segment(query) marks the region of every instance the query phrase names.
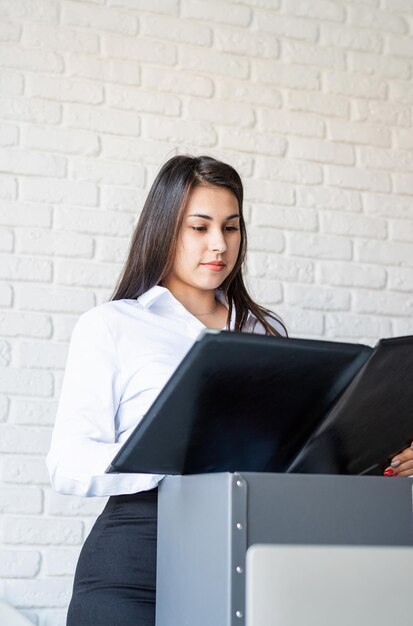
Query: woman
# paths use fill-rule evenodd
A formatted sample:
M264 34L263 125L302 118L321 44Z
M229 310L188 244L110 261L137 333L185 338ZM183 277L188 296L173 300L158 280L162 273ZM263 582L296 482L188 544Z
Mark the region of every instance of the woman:
M68 616L68 626L101 626L111 624L150 626L155 625L155 590L157 487L162 475L105 474L105 470L205 327L277 335L286 335L283 324L270 312L256 304L247 293L242 276L242 267L246 250L246 232L242 213L243 191L240 177L232 167L209 157L175 156L163 166L152 186L133 236L129 255L112 301L98 306L81 316L73 332L50 452L47 459L50 475L55 488L63 493L91 496L111 496L84 545L79 559Z

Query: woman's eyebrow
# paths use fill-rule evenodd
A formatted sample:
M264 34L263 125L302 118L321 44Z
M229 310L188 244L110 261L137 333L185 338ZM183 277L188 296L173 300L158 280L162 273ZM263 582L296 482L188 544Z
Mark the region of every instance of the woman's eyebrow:
M211 216L204 214L191 214L187 216L190 217L196 217L204 219L211 220L212 222L213 218ZM240 215L238 214L233 214L224 219L227 221L238 218L240 218Z

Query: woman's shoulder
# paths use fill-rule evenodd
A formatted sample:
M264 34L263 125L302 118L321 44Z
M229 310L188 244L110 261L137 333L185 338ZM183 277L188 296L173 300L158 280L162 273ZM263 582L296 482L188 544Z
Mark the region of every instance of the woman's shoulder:
M130 318L131 316L136 317L137 313L140 309L136 299L121 299L102 303L88 310L80 315L75 325L75 329L93 333L95 334L101 332L103 326L110 331L119 327L124 319Z

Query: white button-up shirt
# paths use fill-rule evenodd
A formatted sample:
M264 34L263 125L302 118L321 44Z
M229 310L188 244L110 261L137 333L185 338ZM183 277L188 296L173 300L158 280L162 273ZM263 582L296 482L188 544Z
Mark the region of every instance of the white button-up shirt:
M164 476L149 474L105 474L106 469L146 412L205 327L200 320L193 315L164 287L155 286L136 300L124 299L101 304L82 315L73 330L50 450L47 457L47 463L53 487L62 493L92 496L104 496L133 493L153 489ZM263 329L250 314L245 331L262 333ZM271 320L278 331L284 334L282 326ZM224 302L222 294L218 290L217 297ZM233 313L232 328L236 317Z

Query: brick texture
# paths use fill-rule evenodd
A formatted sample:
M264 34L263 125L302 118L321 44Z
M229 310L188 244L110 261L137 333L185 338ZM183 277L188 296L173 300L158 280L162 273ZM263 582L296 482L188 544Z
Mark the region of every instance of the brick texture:
M105 500L83 500L52 493L43 459L48 448L71 331L80 313L109 297L128 249L130 235L156 170L175 153L209 154L230 162L243 174L249 235L248 282L255 297L282 316L292 336L375 343L380 337L413 333L413 143L412 120L413 88L413 2L403 0L0 0L0 596L16 606L37 626L63 626L77 554Z

